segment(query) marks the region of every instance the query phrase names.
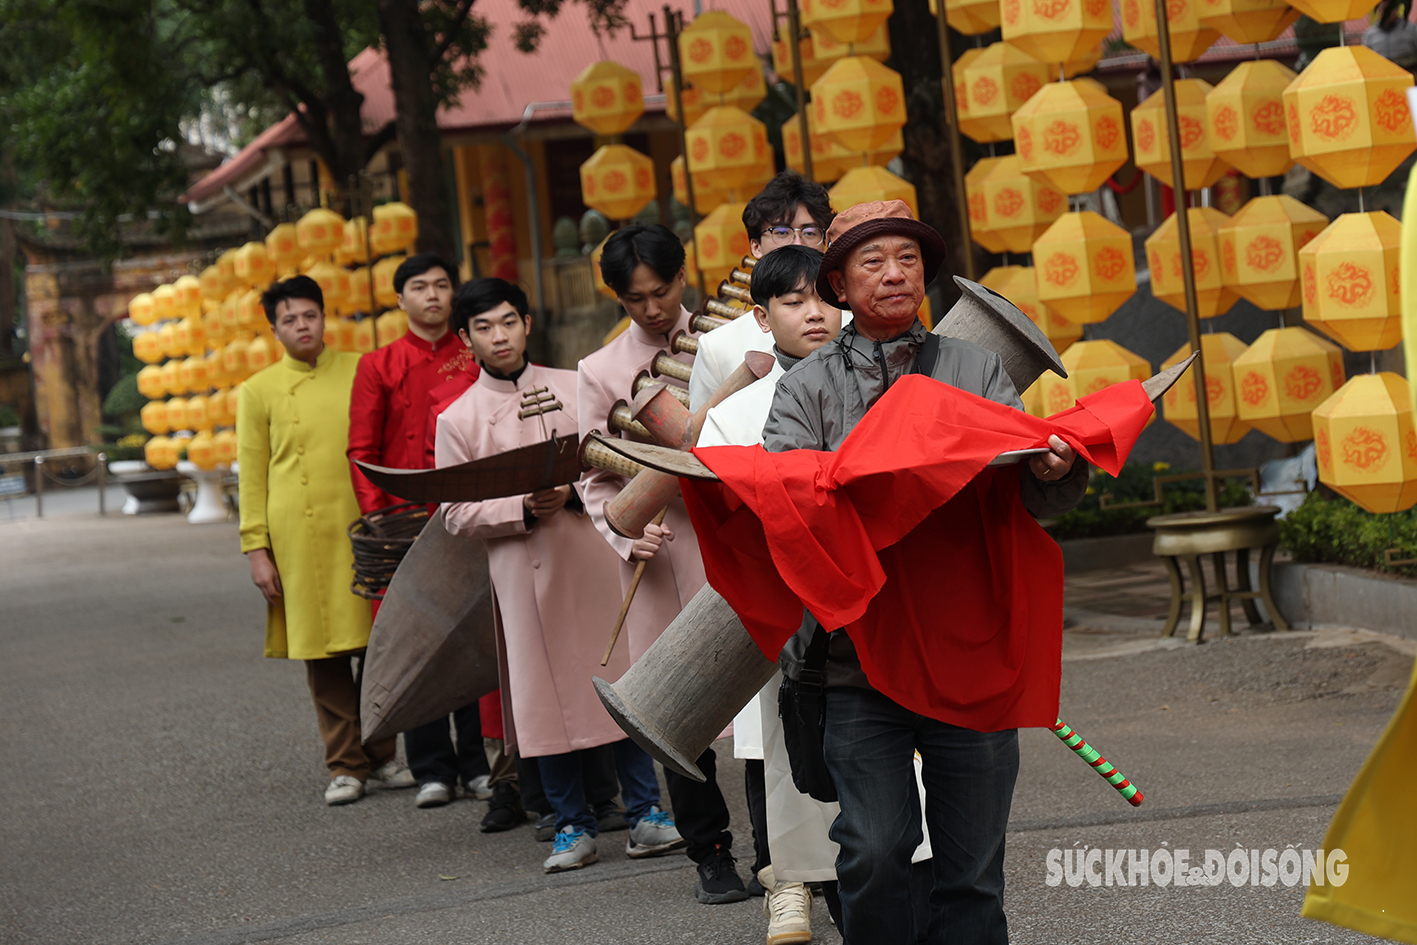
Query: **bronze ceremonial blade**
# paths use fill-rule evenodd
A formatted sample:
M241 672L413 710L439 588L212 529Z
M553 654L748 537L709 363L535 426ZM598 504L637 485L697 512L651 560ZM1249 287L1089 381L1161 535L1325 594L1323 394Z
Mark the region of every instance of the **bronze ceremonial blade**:
M1154 402L1161 398L1176 382L1197 357L1199 353L1195 352L1182 361L1142 382L1143 389L1147 396Z
M653 469L678 477L707 481L719 481L719 477L691 453L654 444L642 443L591 433L586 440L597 442L613 452Z
M430 519L396 570L371 630L362 673L361 704L362 737L367 741L398 733L445 716L498 687L499 669L494 620L494 610L485 543L448 534L440 511Z
M577 456L578 438L574 435L554 436L546 441L458 465L428 470L395 469L354 461L366 478L385 492L408 501L427 502L454 502L475 501L526 494L559 485L575 482L580 477L581 469Z

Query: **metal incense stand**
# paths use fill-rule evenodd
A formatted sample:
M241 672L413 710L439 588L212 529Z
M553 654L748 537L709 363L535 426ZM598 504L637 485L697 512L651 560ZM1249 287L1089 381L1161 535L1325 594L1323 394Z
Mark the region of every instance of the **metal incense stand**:
M1170 609L1162 636L1174 635L1186 595L1179 562L1184 557L1192 581L1189 641L1199 643L1203 638L1206 604L1216 601L1221 636L1230 634L1230 601L1241 600L1251 626L1261 622L1254 600L1261 599L1276 629L1289 630L1270 593L1270 567L1279 536L1275 515L1281 510L1273 505L1220 510L1217 483L1209 409L1205 362L1198 356L1192 366L1206 503L1206 511L1156 516L1146 522L1156 533L1152 551L1165 562L1171 586ZM1155 0L1161 73L1173 178L1178 186L1176 217L1185 294L1187 326L1192 353L1200 354L1202 347L1188 211L1190 202L1182 156L1166 0ZM1250 588L1248 561L1250 548L1260 547L1259 591ZM1212 555L1217 591L1211 595L1206 591L1200 555ZM1226 568L1226 552L1236 552L1237 587L1231 589Z

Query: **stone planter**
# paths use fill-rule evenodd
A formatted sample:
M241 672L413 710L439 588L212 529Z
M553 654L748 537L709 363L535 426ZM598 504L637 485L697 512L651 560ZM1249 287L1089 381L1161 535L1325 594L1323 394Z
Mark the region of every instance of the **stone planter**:
M178 500L183 476L174 470L154 470L142 461L116 461L109 464L108 472L128 493L122 512L127 515L174 512L180 511Z

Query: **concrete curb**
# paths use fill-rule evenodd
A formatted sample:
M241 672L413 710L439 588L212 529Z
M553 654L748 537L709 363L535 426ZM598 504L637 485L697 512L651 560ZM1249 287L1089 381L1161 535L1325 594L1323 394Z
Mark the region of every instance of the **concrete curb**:
M1064 558L1065 572L1075 572L1113 568L1134 564L1151 558L1154 533L1150 530L1140 533L1102 537L1064 540L1059 542Z
M1352 567L1336 565L1276 562L1271 577L1274 600L1286 618L1295 628L1306 629L1324 626L1360 627L1417 641L1417 581Z

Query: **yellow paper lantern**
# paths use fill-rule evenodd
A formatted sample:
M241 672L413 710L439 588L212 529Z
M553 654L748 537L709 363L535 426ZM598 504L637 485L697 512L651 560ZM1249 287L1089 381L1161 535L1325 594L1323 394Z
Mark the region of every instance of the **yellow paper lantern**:
M167 410L165 401L153 399L143 406L140 411L140 421L143 429L152 434L157 435L165 434L172 431L167 419Z
M720 106L710 109L685 132L685 137L690 170L711 187L725 191L741 189L762 176L764 169L772 164L772 152L768 142L765 125L742 110L731 106Z
M1182 79L1175 82L1175 89L1186 190L1200 189L1216 183L1229 169L1229 164L1214 152L1207 129L1206 97L1213 88L1201 79ZM1170 137L1166 120L1163 91L1158 90L1132 111L1131 118L1136 166L1175 188L1172 171Z
M175 318L180 317L177 302L177 294L175 288L169 284L162 284L155 288L151 294L153 301L154 322L160 322Z
M234 258L236 250L232 248L219 253L215 264L220 274L222 284L230 288L234 286L236 279L234 269Z
M1253 197L1220 231L1220 253L1223 280L1241 296L1264 310L1281 310L1298 306L1302 300L1297 252L1329 225L1327 217L1287 195Z
M189 429L187 415L187 400L182 397L171 397L166 401L167 417L170 428L175 431Z
M1091 324L1105 320L1135 293L1135 262L1130 234L1093 211L1065 213L1034 243L1033 252L1039 299L1068 320L1078 324Z
M252 375L274 363L279 355L278 344L264 335L259 335L247 344L245 354L246 369L248 376Z
M341 266L354 265L367 262L372 254L368 239L369 229L367 220L361 215L345 221L343 227L341 244L335 255L335 262Z
M829 64L847 56L865 56L882 63L890 58L891 52L888 26L884 23L865 40L854 43L840 43L823 30L813 35L814 50L818 58L825 61Z
M1003 40L1013 44L1039 61L1051 64L1067 62L1085 56L1113 31L1112 5L1108 0L1001 0L1001 23Z
M1202 24L1218 31L1238 44L1249 44L1274 40L1299 18L1300 12L1284 0L1204 0L1201 4L1200 20Z
M383 313L376 318L375 324L378 347L384 347L394 342L407 333L407 318L406 313L399 309L393 309Z
M1010 155L998 159L980 185L987 210L990 230L1010 253L1030 253L1033 244L1068 208L1068 198L1035 175L1031 176L1023 172L1021 162L1017 155Z
M1229 332L1216 332L1201 335L1201 356L1205 369L1208 408L1212 442L1217 445L1237 443L1251 428L1239 417L1234 376L1232 365L1246 350L1245 344ZM1200 439L1193 368L1188 368L1163 397L1165 420L1195 439ZM1162 364L1163 370L1180 362L1191 354L1191 347L1186 343Z
M1417 147L1417 139L1405 93L1413 84L1413 75L1364 46L1326 48L1283 92L1292 158L1341 189L1381 184Z
M377 256L402 250L410 253L415 250L419 233L417 213L405 203L394 201L373 207L373 223L369 235L370 247Z
M1233 360L1232 371L1240 420L1281 442L1300 442L1313 438L1311 412L1344 383L1343 353L1338 346L1306 329L1295 326L1267 330L1241 355Z
M694 209L701 216L706 215L727 199L727 194L708 186L697 173L693 178L694 192ZM684 159L682 154L671 162L671 177L674 199L682 206L688 207L689 199L684 167Z
M961 56L952 68L957 101L966 103L960 112L959 131L978 142L987 143L1011 139L1014 134L1010 116L1049 82L1050 76L1046 65L1006 42L997 42L980 51L974 56Z
M372 295L371 272L368 266L361 266L350 271L348 275L349 281L349 291L346 301L348 306L355 311L367 313L371 312L376 305Z
M194 392L199 392L207 390L209 386L206 362L204 358L196 357L188 357L179 363L178 374L182 390Z
M210 265L203 269L198 278L204 300L218 302L225 297L229 290L218 266Z
M875 201L902 200L909 206L912 214L917 218L919 214L917 193L915 186L879 166L856 167L846 173L828 192L833 210L839 213L857 204Z
M1166 0L1172 62L1180 63L1190 62L1200 57L1220 36L1218 28L1206 24L1200 17L1202 3L1214 3L1216 0ZM1161 55L1155 0L1121 0L1123 36L1127 42L1159 60Z
M816 131L811 108L807 111L814 180L824 183L836 181L848 171L866 164L884 166L901 153L904 147L903 135L899 132L880 149L862 153L849 151L827 136ZM789 167L801 173L804 169L799 119L794 115L781 125L781 133L786 161Z
M398 267L404 260L404 256L392 256L379 260L373 267L372 272L373 286L376 304L384 308L395 308L398 303L398 293L394 290L393 277Z
M344 218L339 214L325 208L315 208L305 214L296 224L297 245L306 256L329 257L340 245L343 239L343 230Z
M222 368L225 375L235 380L243 379L253 373L247 368L246 352L250 342L244 339L230 341L221 351Z
M1004 159L996 158L981 158L965 175L966 194L971 238L990 252L999 253L1007 251L1007 246L993 225L988 201L984 191L984 183Z
M1338 23L1365 17L1374 7L1374 0L1288 0L1297 10L1319 23Z
M1072 408L1078 399L1116 384L1132 380L1145 380L1151 376L1151 365L1145 359L1110 340L1077 341L1059 356L1069 377L1063 378L1050 371L1042 375L1045 415L1051 415Z
M175 295L176 311L182 316L200 316L202 297L200 280L195 276L188 274L180 277L174 281L173 286Z
M149 400L154 400L166 395L166 388L163 382L161 370L158 366L150 364L141 369L136 376L136 383L140 394Z
M375 319L366 317L354 323L353 334L353 350L358 353L365 354L376 349Z
M144 447L144 458L148 465L156 470L167 470L175 468L177 461L177 448L175 443L166 436L154 436L148 440Z
M1223 81L1206 95L1207 125L1211 147L1215 154L1247 176L1254 178L1282 175L1292 166L1282 97L1284 89L1294 80L1296 74L1275 60L1256 60L1238 64Z
M1082 327L1063 318L1053 309L1039 301L1035 273L1031 267L1010 265L992 268L979 281L981 285L991 289L1010 301L1034 322L1053 345L1057 352L1062 353L1081 338L1083 333Z
M694 227L694 240L697 256L696 263L707 280L714 275L720 277L711 280L710 291L750 250L748 237L742 223L742 214L747 204L743 203L725 203L715 209Z
M188 428L199 431L210 430L213 424L209 409L209 398L203 394L199 394L187 399L186 415Z
M200 470L211 470L216 468L217 464L213 439L209 431L203 431L198 433L187 442L187 459Z
M235 310L239 329L252 334L260 331L262 324L269 324L259 293L252 289L241 294L235 301Z
M1024 171L1041 177L1066 195L1095 191L1128 159L1121 102L1108 95L1100 84L1088 78L1066 82L1049 83L1012 116L1013 134Z
M136 324L140 326L147 326L156 322L155 302L151 293L139 293L130 300L128 307L128 317Z
M798 48L802 73L802 87L809 88L829 68L831 61L818 57L815 48L814 36L807 35L799 40ZM791 83L796 81L794 73L790 45L787 38L786 29L782 29L774 40L772 50L774 70L783 81Z
M886 22L893 10L893 0L801 0L800 8L802 25L817 33L826 33L839 43L853 44L867 39Z
M166 357L178 357L185 354L185 348L179 344L177 336L177 322L169 321L162 324L156 331L156 335L161 346L161 350Z
M812 87L813 125L844 147L854 152L868 152L884 147L905 124L904 88L900 74L863 55L839 59Z
M648 157L624 145L615 144L602 146L580 166L582 198L586 205L600 211L611 219L624 220L634 217L657 193L653 163Z
M231 340L231 335L221 317L220 308L211 308L203 314L201 321L207 350L218 350Z
M153 365L158 364L165 357L160 339L157 331L147 331L134 335L133 346L134 355L142 362Z
M230 426L233 421L231 410L232 403L229 389L224 387L214 391L207 399L207 406L208 416L213 426Z
M698 14L678 36L682 73L687 83L713 93L728 92L755 71L761 72L761 66L752 48L753 38L749 27L725 12L711 10Z
M216 461L219 465L230 465L237 461L237 439L235 433L228 430L217 432L213 437L213 448Z
M1061 64L1061 70L1065 79L1072 79L1078 76L1091 72L1101 60L1103 53L1103 44L1099 43L1090 50Z
M300 262L307 253L301 249L296 223L280 223L268 233L265 240L267 256L275 271L272 277L283 278L294 274Z
M268 256L265 243L252 241L245 244L236 251L233 261L234 272L238 280L257 289L262 289L270 282L274 272L274 267Z
M206 341L205 330L200 319L189 316L174 324L174 339L175 351L171 354L193 355L202 353L205 349Z
M1191 208L1188 212L1192 263L1195 280L1198 315L1202 318L1211 318L1228 311L1238 299L1237 292L1223 279L1220 240L1220 230L1231 222L1229 217L1214 208ZM1154 297L1184 313L1186 309L1186 302L1177 216L1174 212L1145 240Z
M346 292L349 285L348 272L327 261L320 261L308 268L304 273L318 284L324 299L324 310L331 313L336 312L344 305Z
M219 388L227 386L235 379L228 375L224 368L221 348L210 353L203 359L206 369L207 382L210 387Z
M1298 251L1305 322L1353 351L1386 350L1402 341L1400 314L1401 274L1399 264L1401 224L1385 212L1344 214Z
M1385 372L1354 377L1313 411L1313 424L1319 480L1371 513L1401 512L1417 504L1417 432L1414 428L1409 385L1400 375Z
M181 381L180 374L180 361L174 359L164 362L160 369L164 388L171 394L180 394L186 390Z
M697 121L709 108L724 105L736 107L750 113L766 96L766 83L761 70L756 69L751 72L736 86L727 93L715 94L696 86L690 86L681 93L686 127ZM674 98L675 84L671 77L665 85L666 112L672 120L679 121L679 114Z
M1000 4L995 0L945 0L946 23L963 35L980 35L999 27L1001 18ZM929 0L929 8L932 16L938 16L938 0Z
M599 135L610 136L623 133L644 113L644 104L641 78L638 73L614 61L602 60L589 64L570 84L573 108L573 120Z
M1032 416L1043 418L1047 416L1046 407L1045 378L1054 372L1049 371L1042 375L1023 391L1019 395L1026 413Z

